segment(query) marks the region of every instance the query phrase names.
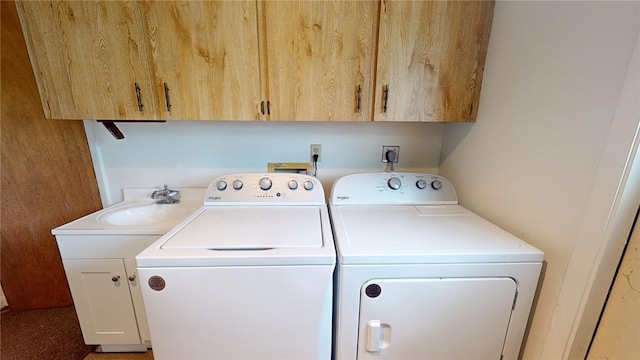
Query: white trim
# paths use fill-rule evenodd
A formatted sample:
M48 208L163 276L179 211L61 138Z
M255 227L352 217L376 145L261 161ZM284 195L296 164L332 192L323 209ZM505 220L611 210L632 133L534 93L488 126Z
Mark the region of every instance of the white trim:
M638 104L640 93L638 82L639 74L640 32L639 32L619 100L581 224L579 232L565 276L546 340L542 358L552 358L561 353L563 359L572 358L584 358L590 342L608 290L621 257L622 250L630 232L634 217L640 205L640 156L636 156L640 141L640 108ZM615 174L619 174L617 184L611 184L611 179Z

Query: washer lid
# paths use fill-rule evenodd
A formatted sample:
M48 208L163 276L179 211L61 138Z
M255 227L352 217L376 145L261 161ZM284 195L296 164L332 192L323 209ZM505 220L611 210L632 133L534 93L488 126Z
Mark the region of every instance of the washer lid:
M262 250L282 248L314 248L323 246L320 208L316 206L272 206L254 207L236 206L230 207L217 206L206 207L168 240L162 244L161 249L251 250Z
M334 234L340 262L344 264L385 264L506 262L542 261L543 253L487 221L458 205L431 205L425 206L403 205L391 206L332 206L331 211L334 227Z

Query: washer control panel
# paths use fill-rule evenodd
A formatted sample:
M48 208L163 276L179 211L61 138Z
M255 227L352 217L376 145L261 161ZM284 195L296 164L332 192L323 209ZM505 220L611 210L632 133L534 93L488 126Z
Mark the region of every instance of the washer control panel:
M285 203L290 204L294 203L301 204L325 204L324 190L318 179L309 175L286 173L245 173L225 175L217 178L210 183L205 196L204 205L225 204L264 204Z
M418 173L365 173L345 176L339 179L334 183L331 194L330 203L334 205L395 204L458 204L457 196L452 184L446 179L438 175Z

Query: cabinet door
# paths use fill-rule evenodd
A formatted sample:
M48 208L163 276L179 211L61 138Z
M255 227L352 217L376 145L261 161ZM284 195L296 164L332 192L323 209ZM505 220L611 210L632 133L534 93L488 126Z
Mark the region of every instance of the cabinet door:
M260 82L255 1L147 1L141 3L146 46L153 84L156 95L156 106L159 118L169 120L259 120Z
M304 1L283 1L259 2L261 29L261 58L265 80L263 84L271 120L367 121L371 119L371 105L378 10L378 1Z
M476 118L486 54L493 14L494 1L416 1L382 0L380 15L380 25L374 119L380 121L474 121Z
M124 259L124 263L128 281L129 281L130 292L137 320L138 328L142 341L151 341L151 339L145 310L135 261L134 259Z
M78 316L84 339L86 344L141 344L142 342L140 338L126 272L122 259L65 259L63 263Z
M45 116L54 119L154 119L154 112L150 81L142 37L139 8L136 2L92 1L16 1ZM137 95L139 94L143 107L138 106Z

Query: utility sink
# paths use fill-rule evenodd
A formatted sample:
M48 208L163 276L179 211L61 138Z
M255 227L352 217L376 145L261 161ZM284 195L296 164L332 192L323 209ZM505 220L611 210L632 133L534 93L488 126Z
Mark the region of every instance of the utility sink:
M148 202L146 203L134 204L123 207L116 208L110 211L105 212L99 216L98 221L107 224L118 226L137 226L150 225L171 222L176 222L181 220L186 217L190 211L180 203L174 204L158 204L154 202Z

